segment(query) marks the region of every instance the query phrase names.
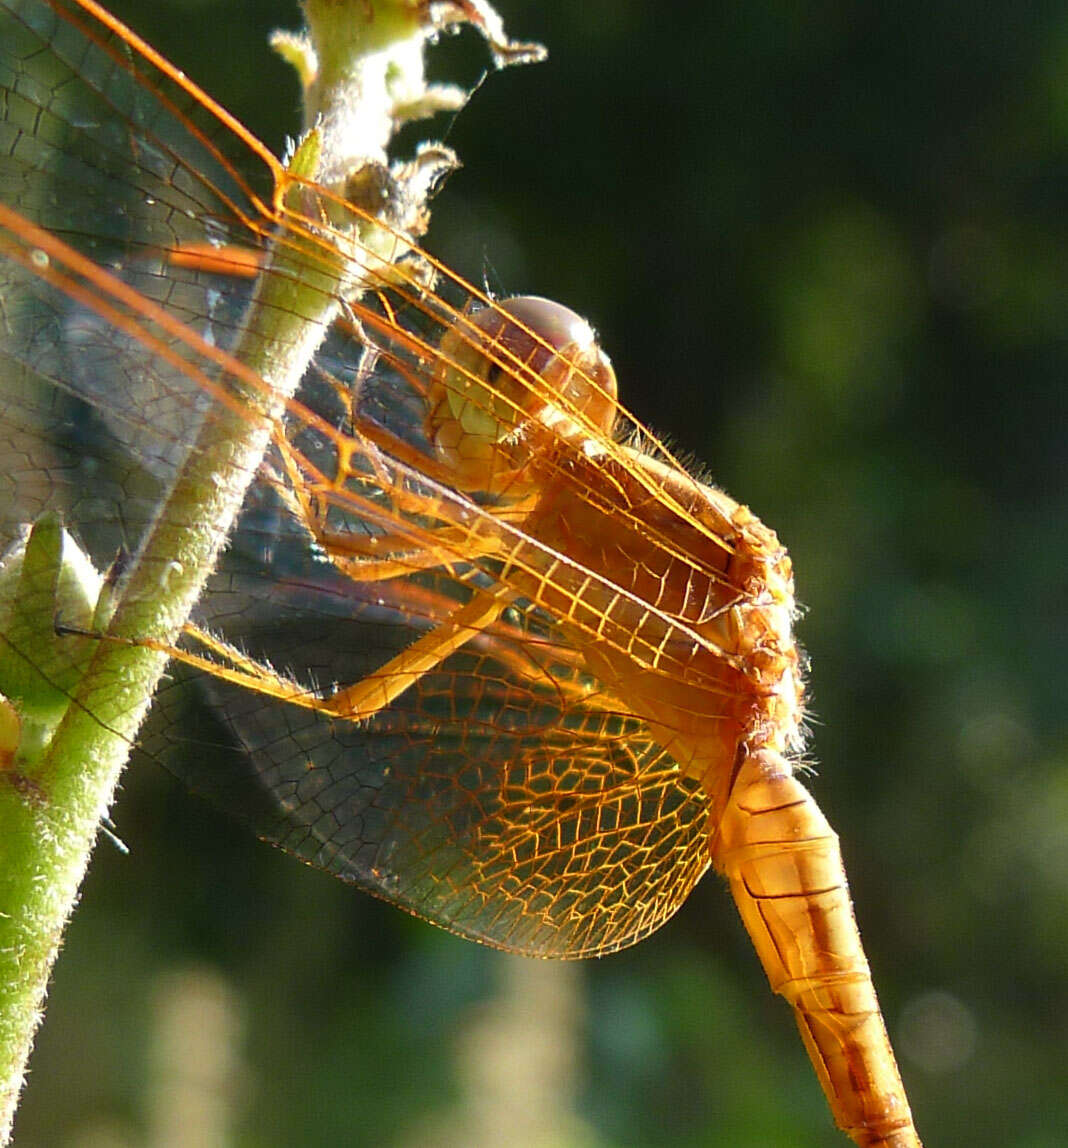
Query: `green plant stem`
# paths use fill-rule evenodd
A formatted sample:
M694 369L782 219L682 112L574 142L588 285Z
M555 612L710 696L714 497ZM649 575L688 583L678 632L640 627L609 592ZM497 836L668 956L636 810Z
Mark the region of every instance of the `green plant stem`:
M100 823L109 808L122 769L167 662L166 655L143 646L104 641L97 646L45 751L25 772L0 768L0 1143L8 1144L29 1050L41 1018L48 977L81 884ZM211 573L269 440L271 421L295 389L339 305L329 286L331 269L322 265L320 281L309 281L309 273L263 277L267 285L252 304L246 332L234 356L271 384L271 405L252 416L219 407L206 422L171 493L120 588L108 632L130 639L151 636L173 644ZM360 118L360 143L371 161L380 161L394 127L395 92L382 89L400 83L409 97L422 83L423 8L404 1L317 5L351 28L376 12L380 20L374 37L349 36L354 58L338 63L338 41L329 23L318 32L330 38L329 74L319 77L318 102ZM339 144L324 137L323 154L354 160L351 139ZM348 92L326 93L321 87L335 78ZM286 254L276 254L276 268L285 272ZM369 50L367 67L360 66L362 50Z

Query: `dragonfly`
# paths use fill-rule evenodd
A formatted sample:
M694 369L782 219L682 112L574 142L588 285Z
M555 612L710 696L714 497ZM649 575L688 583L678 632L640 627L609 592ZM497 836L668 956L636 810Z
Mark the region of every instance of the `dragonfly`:
M200 682L232 739L232 750L208 759L186 719L187 692L164 688L142 745L270 841L343 880L455 933L498 948L535 957L599 957L641 941L671 917L710 867L724 876L773 989L788 1001L839 1128L866 1148L920 1146L859 936L836 836L799 778L805 737L804 658L796 639L792 564L778 538L748 508L687 469L619 404L615 375L591 328L572 310L534 295L499 299L461 279L424 250L389 178L339 194L286 165L166 60L91 0L4 0L0 5L0 336L5 530L57 509L98 570L139 546L170 506L167 495L213 424L238 418L265 427L264 450L237 525L178 648L144 634ZM256 298L302 317L294 283L336 303L298 394L284 397L242 355Z

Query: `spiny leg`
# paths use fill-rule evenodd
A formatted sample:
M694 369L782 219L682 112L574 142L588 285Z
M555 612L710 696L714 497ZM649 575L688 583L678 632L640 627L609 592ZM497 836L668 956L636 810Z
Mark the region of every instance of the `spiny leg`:
M284 461L288 482L273 476L272 484L292 516L335 566L355 581L382 581L406 575L419 570L446 568L494 556L501 549L501 540L493 531L493 519L486 513L475 526L445 523L431 528L413 524L406 530L384 531L376 534L330 529L326 523L326 511L333 502L343 510L358 496L348 491L322 493L311 489L300 473L300 466L290 444L282 438L275 441ZM410 491L404 499L413 513L426 513L429 508ZM501 517L522 516L526 508L508 507ZM366 517L387 517L386 507L374 506ZM387 516L395 520L399 517L398 508L391 504ZM387 490L386 477L379 475L378 488ZM399 492L395 485L388 493L395 502Z
M469 601L407 648L357 683L322 694L249 657L227 642L191 623L182 629L225 663L152 639L142 639L132 643L162 651L177 661L203 671L213 677L270 698L346 720L359 721L373 717L453 653L496 621L508 605L508 598L498 598L486 592L477 592Z
M455 527L445 526L428 533L426 548L404 550L412 545L411 536L389 533L375 535L315 529L315 541L327 555L333 565L356 582L384 581L416 572L438 568L449 569L461 563L473 563L492 556L500 549L497 539L484 539L474 546L462 547L466 539L464 532ZM391 555L384 558L378 556L384 553Z
M358 682L331 695L329 699L329 711L337 716L360 720L384 708L454 652L495 622L508 604L508 600L483 592L478 592L449 618L383 666Z

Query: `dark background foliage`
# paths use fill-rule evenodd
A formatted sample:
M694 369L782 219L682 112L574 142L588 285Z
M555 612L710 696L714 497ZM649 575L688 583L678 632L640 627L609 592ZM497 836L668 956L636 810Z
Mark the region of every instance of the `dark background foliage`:
M492 76L457 122L438 125L467 163L440 194L429 246L467 274L505 291L547 294L582 310L601 331L629 406L776 528L794 555L812 669L814 793L842 838L863 934L926 1144L1054 1148L1068 1137L1068 726L1064 720L1068 493L1065 438L1068 162L1068 11L1060 4L1010 2L661 4L631 0L501 0L512 34L548 44L549 63ZM19 1145L696 1145L801 1148L838 1144L785 1006L771 996L724 890L709 877L674 921L634 951L579 967L516 962L422 925L262 846L144 761L132 767L114 816L129 857L102 841L60 962L18 1129ZM277 149L298 125L297 86L263 45L269 28L296 25L295 5L244 0L116 0L112 7ZM443 44L438 70L477 75L479 45L466 37Z

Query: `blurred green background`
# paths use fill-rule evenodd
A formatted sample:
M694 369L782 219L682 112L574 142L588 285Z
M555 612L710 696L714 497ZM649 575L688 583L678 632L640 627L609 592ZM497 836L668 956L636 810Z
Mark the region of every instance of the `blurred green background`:
M549 46L549 63L491 76L456 124L438 124L467 164L440 195L428 245L460 270L501 290L554 296L589 316L614 359L626 403L775 528L794 554L816 713L814 794L841 836L863 933L920 1130L928 1147L1055 1148L1068 1142L1068 672L1068 446L1064 374L1068 361L1068 9L1057 3L683 3L500 1L511 33ZM332 1145L704 1146L812 1148L839 1144L785 1004L772 997L723 887L709 877L674 921L635 950L583 966L514 961L421 924L263 846L143 761L130 770L113 818L130 856L102 840L60 960L16 1133L20 1148ZM264 45L269 29L298 23L294 2L115 0L111 6L277 149L299 125L297 86ZM444 43L439 70L472 78L484 60L473 38Z

